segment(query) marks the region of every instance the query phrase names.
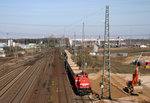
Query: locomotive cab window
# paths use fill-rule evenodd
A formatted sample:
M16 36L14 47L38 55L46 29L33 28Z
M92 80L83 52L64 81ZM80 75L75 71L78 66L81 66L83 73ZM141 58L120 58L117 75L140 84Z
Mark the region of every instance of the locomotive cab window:
M83 75L77 75L77 77L83 77Z

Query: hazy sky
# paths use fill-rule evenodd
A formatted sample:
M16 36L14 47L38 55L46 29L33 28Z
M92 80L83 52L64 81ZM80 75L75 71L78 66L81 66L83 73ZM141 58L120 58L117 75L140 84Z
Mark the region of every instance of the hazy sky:
M56 36L60 36L64 35L68 36L73 37L73 32L76 32L78 36L81 35L82 26L82 22L85 22L85 32L86 36L91 38L98 37L99 34L103 39L104 29L105 7L108 3L110 7L110 33L112 38L115 38L116 36L120 36L123 38L128 36L129 38L134 36L143 38L150 37L150 0L0 0L0 38L6 38L11 37L9 38L22 37L44 37L53 34Z

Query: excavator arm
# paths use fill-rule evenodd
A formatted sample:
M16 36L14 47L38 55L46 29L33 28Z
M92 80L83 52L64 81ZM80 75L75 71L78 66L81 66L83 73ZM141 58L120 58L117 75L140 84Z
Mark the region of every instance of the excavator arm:
M135 86L139 84L139 77L138 79L139 73L139 68L137 66L136 69L133 75L132 86Z

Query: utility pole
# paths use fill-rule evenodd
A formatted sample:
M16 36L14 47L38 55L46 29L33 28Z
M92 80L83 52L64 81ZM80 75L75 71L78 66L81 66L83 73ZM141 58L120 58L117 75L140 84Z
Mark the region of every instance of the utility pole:
M111 99L111 78L110 63L110 41L109 26L109 7L107 4L106 8L105 21L105 28L104 41L104 45L103 60L103 74L101 87L102 89L102 94L101 98L104 99L104 98ZM108 45L107 47L105 46ZM106 57L107 55L107 59Z
M149 49L150 47L150 37L149 39Z
M82 65L81 66L84 73L85 70L85 40L84 27L84 23L83 21L82 34Z
M9 50L11 54L11 39L12 41L11 37L7 40L9 40L10 44ZM6 33L7 37L9 34L10 33Z
M76 32L74 32L74 61L76 64Z
M18 47L17 43L17 39L16 38L15 49L15 55L16 63L18 63L18 52L17 47Z

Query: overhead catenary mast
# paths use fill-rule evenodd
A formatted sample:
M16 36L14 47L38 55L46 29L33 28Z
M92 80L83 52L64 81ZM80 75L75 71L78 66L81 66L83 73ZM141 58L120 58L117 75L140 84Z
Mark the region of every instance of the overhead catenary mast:
M74 32L74 61L76 64L76 32Z
M106 5L105 21L105 28L104 41L104 45L103 60L103 71L102 84L101 86L102 90L102 94L101 98L103 99L104 98L111 99L111 73L110 69L111 71L110 66L110 41L109 26L109 7L110 6Z
M82 62L81 67L84 73L85 71L85 40L84 27L84 23L83 21L82 32L82 54L81 52L82 56Z

